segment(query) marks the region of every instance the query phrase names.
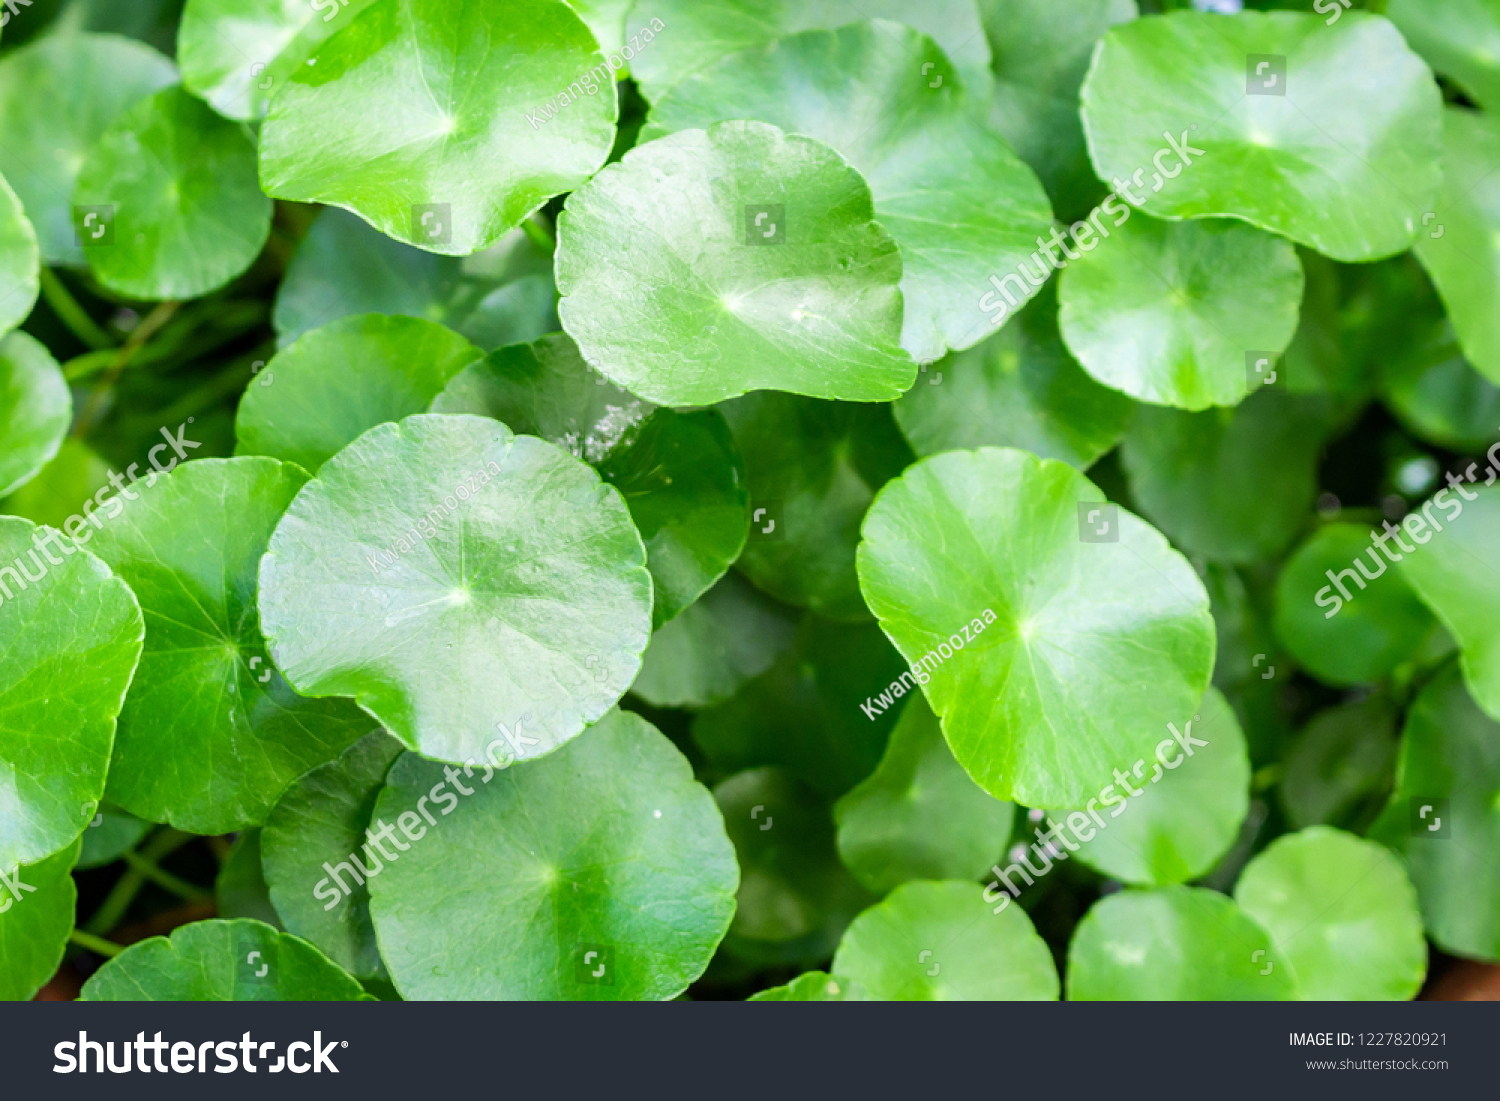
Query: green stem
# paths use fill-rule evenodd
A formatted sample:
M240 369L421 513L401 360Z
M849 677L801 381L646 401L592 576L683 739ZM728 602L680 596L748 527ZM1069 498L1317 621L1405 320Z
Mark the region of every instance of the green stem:
M85 924L84 929L89 934L98 935L108 933L118 925L146 881L146 877L140 870L127 864L127 868L92 918ZM143 857L154 864L193 839L194 836L168 827L153 836L140 852Z
M73 435L81 437L89 430L107 391L112 387L131 360L154 334L166 324L182 304L176 301L161 302L147 315L131 333L125 344L119 348L115 358L108 368L108 373L94 386L73 430Z
M156 866L156 864L133 851L128 851L123 854L123 858L129 867L163 888L190 902L204 901L211 897L208 893L178 877Z
M80 381L108 367L114 360L118 353L113 347L84 353L69 360L63 364L64 378L70 382Z
M69 935L69 940L73 943L97 954L111 959L124 951L124 947L100 937L75 928Z
M68 290L63 282L49 267L43 266L40 271L40 283L42 295L55 314L81 342L93 349L98 350L113 348L116 343L89 315Z
M539 216L533 216L528 218L521 223L521 228L534 245L549 255L555 252L556 242L552 233L543 223Z

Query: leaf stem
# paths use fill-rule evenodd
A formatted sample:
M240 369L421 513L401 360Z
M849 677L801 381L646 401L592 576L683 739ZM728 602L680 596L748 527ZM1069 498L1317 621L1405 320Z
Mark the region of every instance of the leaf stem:
M42 266L40 270L40 285L43 297L55 314L80 341L95 351L114 348L116 343L103 328L94 321L68 290L66 286L50 267Z
M120 923L147 878L141 871L127 862L126 869L94 915L84 926L85 932L95 935L108 933ZM193 835L168 827L153 836L145 847L135 851L153 864L193 839Z
M124 947L85 931L74 929L69 935L69 941L94 953L110 958L117 956L124 951Z
M160 868L150 860L133 851L128 851L123 854L123 858L129 868L137 871L154 883L188 901L204 901L211 897L208 893L178 877Z
M119 349L105 376L94 386L73 430L73 435L80 437L84 435L91 424L106 393L115 383L124 369L149 339L169 321L182 303L175 301L161 302L145 317Z
M521 224L522 230L535 246L549 255L555 252L556 244L554 235L544 224L540 217L534 215L524 220Z

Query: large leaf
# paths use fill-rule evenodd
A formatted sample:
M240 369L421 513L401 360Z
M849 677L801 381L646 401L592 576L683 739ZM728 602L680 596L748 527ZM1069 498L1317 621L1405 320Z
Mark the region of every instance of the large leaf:
M768 391L750 395L722 405L745 460L752 514L749 539L737 566L759 587L780 600L843 620L866 620L869 614L860 596L854 558L860 524L877 491L910 463L912 455L885 406L821 401Z
M44 345L22 331L0 338L0 496L6 496L31 480L59 451L72 419L71 395L60 367Z
M636 148L571 195L558 221L557 279L562 323L589 362L617 384L661 405L707 404L758 388L854 401L890 400L911 385L917 367L899 344L902 324L901 255L892 237L876 222L869 186L839 154L821 143L757 122L722 122L704 130L686 130Z
M1068 348L1095 379L1142 401L1194 410L1238 403L1249 389L1247 361L1251 349L1273 363L1294 336L1303 289L1302 271L1292 245L1250 227L1226 222L1164 222L1137 216L1114 228L1109 238L1082 245L1059 282L1060 329Z
M673 998L701 974L730 923L738 874L722 820L707 790L693 780L689 763L658 730L634 714L613 711L579 739L544 761L524 762L512 770L461 773L408 753L393 768L375 806L375 819L400 825L408 841L370 881L371 910L384 959L398 989L407 998L646 1000ZM441 807L439 823L427 807Z
M76 841L36 864L7 868L8 881L0 887L0 961L0 1001L23 1001L31 999L56 971L61 961L74 925L77 892L71 873L82 843Z
M560 0L475 0L455 6L447 0L391 0L366 9L349 27L318 47L275 96L262 130L260 152L261 183L269 195L351 209L385 234L433 252L465 256L489 246L554 195L574 189L602 166L612 145L618 110L610 68L583 22Z
M144 652L120 717L107 790L112 801L137 816L209 835L262 824L282 792L300 774L332 757L370 728L368 719L347 701L301 699L271 668L258 620L256 578L258 565L279 519L307 478L303 470L268 458L191 461L128 492L138 497L94 536L92 549L127 582L141 602L147 628Z
M21 201L0 175L0 336L25 320L37 298L39 287L39 250L35 231L23 211Z
M158 936L136 943L99 969L84 985L80 1001L330 1001L371 1000L356 981L306 941L251 919L197 921L175 929L169 938Z
M117 718L141 652L144 629L140 608L127 585L96 558L50 528L38 528L24 520L0 516L0 637L8 640L0 660L0 869L36 863L70 845L87 827L104 792Z
M177 55L186 87L228 118L251 121L265 117L269 101L322 42L344 28L375 0L338 0L314 4L307 0L189 0L183 7L178 32Z
M1021 907L1008 907L994 915L976 883L915 881L896 888L887 899L861 914L849 927L834 958L833 971L862 985L874 999L909 1001L1056 1001L1060 985L1051 953Z
M1298 996L1306 1000L1408 1000L1419 990L1426 972L1427 953L1417 895L1399 860L1378 844L1329 827L1317 826L1278 839L1248 863L1235 887L1235 901L1270 933L1280 956L1286 958L1297 978Z
M930 674L922 687L960 764L990 794L1036 806L1079 807L1108 783L1114 768L1151 755L1172 724L1190 719L1208 684L1214 656L1214 628L1204 587L1185 560L1142 520L1104 503L1098 488L1067 465L1013 450L984 448L974 452L952 452L921 461L883 490L865 518L858 568L865 599L907 661Z
M272 903L290 931L307 939L360 979L387 979L378 951L369 909L369 887L364 874L378 865L386 837L383 822L373 821L374 806L390 769L403 750L399 742L377 729L353 744L337 758L307 772L288 789L270 815L261 836L262 864ZM323 864L333 864L341 874L342 891L330 882ZM359 869L345 870L338 864L358 862Z
M1368 261L1399 253L1411 245L1441 181L1440 93L1427 66L1409 49L1393 25L1380 17L1350 10L1331 28L1312 12L1243 12L1234 16L1184 11L1118 25L1105 35L1080 95L1092 163L1101 179L1131 185L1149 214L1167 217L1233 216L1290 238L1341 261ZM1172 177L1147 189L1146 175Z
M254 147L240 127L218 115L178 85L141 100L115 119L90 149L79 172L74 195L74 211L90 268L103 285L119 294L142 299L183 299L201 296L220 287L245 271L257 257L270 230L272 204L256 184ZM85 229L79 208L104 210L104 218Z
M261 617L276 664L303 694L352 696L406 745L438 760L479 761L507 749L507 735L528 758L553 750L603 715L634 679L649 638L651 589L642 542L617 491L602 484L593 470L553 445L475 416L418 415L372 429L325 464L290 505L261 564Z
M247 387L236 416L237 455L268 455L316 472L329 458L373 426L427 411L433 399L456 373L482 356L482 351L442 324L408 317L364 314L341 319L307 334L272 358L263 370L267 373Z
M835 807L840 858L868 890L883 895L905 881L917 879L978 879L1004 849L1012 829L1013 805L998 801L976 786L955 759L943 738L939 722L924 699L916 695L905 704L877 770L839 800Z
M90 147L123 110L178 79L170 60L144 44L113 35L71 33L49 36L12 52L0 62L0 170L20 198L34 227L44 263L82 265L85 261L72 220L71 203L78 172Z
M864 21L832 31L806 31L730 57L680 83L656 102L640 140L729 119L753 118L819 140L839 151L869 182L878 219L900 246L903 262L903 346L919 361L934 361L950 348L968 348L990 333L994 324L974 293L993 272L1011 271L1035 249L1035 238L1051 230L1051 210L1040 184L1000 135L984 124L950 63L931 38L898 24ZM940 176L929 171L935 160L950 167Z
M771 40L811 29L831 29L860 19L882 19L906 22L935 40L971 82L984 84L990 56L973 0L925 0L920 5L898 0L859 0L858 5L842 0L728 0L710 5L692 0L637 0L626 21L625 36L629 42L638 34L643 39L638 56L632 60L632 73L648 100L655 102L669 87L738 50L767 45ZM646 29L656 30L660 41L644 38Z
M974 348L951 354L919 375L917 383L892 406L897 422L915 450L925 457L942 451L991 446L1014 447L1085 469L1116 445L1123 434L1136 406L1127 397L1092 380L1067 350L1058 333L1056 296L1049 283L1010 324Z
M1500 8L1491 0L1391 0L1386 13L1413 48L1439 73L1455 81L1470 97L1491 110L1500 109Z
M504 348L458 374L431 404L434 413L471 413L493 417L517 432L544 438L594 466L608 483L620 490L645 543L654 584L653 625L658 627L695 600L726 571L744 546L747 497L743 464L724 418L714 411L679 412L657 408L612 385L589 368L568 336L556 333L531 344Z
M1176 885L1148 890L1128 890L1106 897L1092 907L1075 930L1068 954L1066 982L1069 1000L1203 1000L1224 1001L1289 1000L1297 997L1296 978L1286 957L1277 951L1268 932L1234 902L1215 891Z

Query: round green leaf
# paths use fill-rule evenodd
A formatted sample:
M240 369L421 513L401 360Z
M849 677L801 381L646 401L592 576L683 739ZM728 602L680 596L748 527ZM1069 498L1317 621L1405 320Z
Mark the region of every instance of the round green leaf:
M426 412L433 399L456 373L482 357L482 351L442 324L408 317L365 314L347 317L301 336L294 345L278 353L248 386L238 408L235 427L238 455L268 455L316 472L330 457L375 425Z
M260 178L267 195L347 208L395 239L441 254L466 255L492 245L555 194L573 190L595 173L610 154L618 112L612 72L584 23L560 0L481 0L456 6L446 0L393 0L366 9L342 32L320 45L277 93L261 131Z
M1069 353L1058 335L1056 294L1045 287L1010 324L974 348L952 354L921 372L916 385L892 406L896 420L918 454L925 456L944 451L991 446L1014 447L1085 469L1118 444L1135 407L1126 397L1094 381Z
M1187 552L1225 563L1253 563L1279 554L1296 537L1311 513L1317 489L1317 467L1329 422L1327 400L1264 388L1236 407L1191 412L1152 406L1141 407L1120 451L1133 498L1147 517Z
M240 127L218 115L178 85L141 100L118 117L90 149L79 172L73 208L79 238L88 243L84 253L94 274L109 290L138 299L184 299L206 295L244 272L258 256L270 230L272 203L256 185L253 145ZM103 215L87 226L89 212Z
M1491 0L1392 0L1385 12L1412 47L1439 73L1450 78L1478 103L1493 110L1500 109L1500 7Z
M82 513L82 504L108 484L109 465L77 437L65 436L56 454L28 481L16 491L0 501L0 511L61 529L70 516Z
M1442 176L1439 91L1427 66L1408 47L1395 27L1379 16L1350 10L1332 27L1310 12L1243 12L1232 16L1187 11L1117 25L1105 35L1080 94L1091 160L1100 179L1132 185L1147 212L1160 217L1232 216L1346 262L1371 261L1405 251L1417 236L1423 213L1430 211Z
M472 416L419 415L375 427L327 462L290 505L261 564L261 619L277 664L298 691L312 696L349 695L405 744L436 760L481 760L506 746L505 730L528 758L551 751L606 713L634 679L649 638L651 589L644 548L621 498L587 466L542 439L515 435L498 421Z
M198 921L179 927L168 938L157 936L134 944L98 970L85 984L79 1001L329 1001L372 1000L352 978L304 940L252 919Z
M401 743L377 729L347 748L339 757L306 773L289 788L272 812L261 835L262 864L272 903L290 931L307 939L359 979L386 979L369 910L370 896L366 874L379 865L383 845L366 837L372 826L376 800L392 765L402 754ZM343 872L346 893L329 882L323 864L358 861L359 869Z
M98 813L82 834L82 846L77 863L78 868L85 869L107 865L120 858L127 850L131 849L153 828L151 823L141 821L129 815L110 813Z
M884 901L864 912L850 925L834 958L833 971L863 985L874 999L904 1001L1045 1001L1058 999L1059 981L1051 953L1021 907L1008 907L995 915L977 883L916 881L900 885Z
M1286 958L1297 978L1298 997L1304 1000L1405 1000L1415 996L1426 974L1427 952L1416 893L1399 860L1381 846L1327 826L1317 826L1275 840L1246 866L1235 888L1235 902L1271 934L1279 957Z
M1382 400L1414 437L1457 452L1482 451L1493 438L1500 419L1500 388L1480 374L1454 349L1451 329L1444 324L1430 341L1419 342L1412 353L1387 362L1382 381Z
M1395 569L1374 543L1375 532L1359 524L1333 523L1319 530L1296 551L1277 578L1274 626L1278 639L1305 668L1331 684L1350 685L1375 681L1395 669L1418 649L1435 624L1408 583L1407 573ZM1391 541L1385 542L1389 556L1402 554Z
M346 701L301 699L271 668L258 620L255 572L278 520L307 479L303 470L268 458L194 460L125 492L139 499L122 502L124 514L103 524L90 547L127 582L141 602L147 628L144 652L120 717L107 789L112 802L138 816L202 834L217 834L263 823L279 796L298 775L336 755L369 728L368 720Z
M293 258L277 291L273 317L280 347L286 347L304 333L360 312L402 315L442 322L485 349L533 340L558 328L550 255L542 253L519 228L482 253L462 258L435 255L391 239L346 211L327 207L315 220Z
M865 519L858 554L860 582L866 601L904 658L931 674L923 687L957 759L986 792L1033 806L1079 807L1108 783L1112 768L1151 755L1170 723L1182 724L1196 711L1212 671L1215 635L1207 595L1188 563L1148 524L1108 504L1094 485L1067 465L1013 450L987 448L926 458L882 490Z
M1396 789L1385 812L1370 834L1401 854L1418 892L1425 927L1434 942L1450 953L1500 962L1500 802L1500 725L1478 710L1454 668L1436 677L1420 694L1409 711L1398 758Z
M784 602L842 620L866 620L869 614L860 596L854 558L860 523L877 491L911 462L911 451L893 421L888 406L830 402L765 391L722 405L746 462L752 518L749 540L737 565L759 588Z
M630 690L653 706L700 708L728 700L743 683L767 671L780 653L791 643L797 622L784 607L767 598L732 570L675 618L655 631L643 659L641 671Z
M102 562L50 528L39 528L24 520L0 516L0 637L9 640L0 660L0 774L5 777L0 802L0 869L36 863L70 845L87 827L104 792L118 715L141 652L144 629L140 608L129 587Z
M882 19L907 23L935 40L975 87L986 83L990 54L972 0L925 0L920 5L896 0L861 0L857 8L843 0L728 0L710 5L692 0L637 0L626 21L625 36L628 42L638 33L643 41L639 55L631 61L632 74L651 103L676 83L709 67L725 55L803 31L834 28L858 19ZM645 38L646 29L657 31L659 42Z
M698 598L738 558L745 539L746 494L744 468L727 424L719 413L707 410L682 413L657 408L616 387L590 369L569 337L555 333L532 344L503 348L458 374L432 403L434 413L470 413L494 417L516 432L539 436L594 466L606 481L620 490L645 543L654 584L653 626L660 626Z
M320 44L345 27L375 0L338 0L334 3L311 4L309 0L188 0L182 10L177 42L177 55L186 87L229 119L252 120L264 118L270 98L292 77Z
M39 293L39 250L35 231L23 212L20 200L0 175L0 336L20 324L29 314Z
M1213 405L1235 405L1247 394L1251 352L1274 363L1294 336L1303 289L1302 271L1292 244L1249 227L1227 222L1163 222L1138 216L1114 228L1110 237L1082 250L1059 280L1060 330L1068 348L1096 380L1142 401L1197 410Z
M889 401L911 385L917 367L899 344L902 325L901 255L890 235L876 222L869 186L839 154L821 143L757 122L721 122L707 129L678 132L634 149L571 195L558 221L557 279L562 323L589 362L615 383L661 405L704 405L758 388L854 401Z
M837 802L834 811L838 827L837 842L841 859L866 888L881 896L909 879L978 879L1003 850L1011 833L1013 805L995 799L976 786L954 758L943 737L939 722L922 696L915 696L905 704L877 770Z
M1088 811L1054 812L1050 817L1067 846L1078 860L1113 878L1130 883L1159 885L1195 879L1210 870L1236 840L1249 807L1251 769L1245 740L1233 710L1217 689L1210 688L1192 719L1193 731L1182 730L1191 758L1170 734L1157 744L1158 752L1123 769L1129 788L1115 789L1119 803L1105 817L1097 803Z
M0 169L21 200L37 233L43 263L84 265L85 254L76 235L71 210L75 182L86 153L114 119L129 106L178 80L171 61L147 45L114 35L71 33L50 35L10 53L0 63Z
M1291 1000L1297 997L1297 982L1287 957L1278 951L1267 931L1232 900L1214 891L1174 885L1150 890L1127 890L1104 898L1090 909L1078 926L1069 947L1066 981L1069 1000L1232 1001Z
M1500 719L1500 548L1500 489L1481 487L1472 490L1461 484L1454 490L1440 490L1433 500L1448 518L1439 522L1446 530L1407 533L1415 546L1402 558L1399 573L1460 644L1465 681L1476 701L1492 717ZM1500 468L1500 445L1490 448L1491 465L1487 472L1487 482L1493 483ZM1421 516L1429 517L1431 503L1421 510ZM1477 463L1465 471L1473 476ZM1440 501L1444 494L1451 494L1446 502Z
M9 883L0 887L0 958L6 962L0 969L0 1001L29 1001L59 968L74 924L77 893L71 871L79 855L80 842L76 841L37 864L8 868ZM9 882L15 882L20 898L11 893Z
M1399 715L1391 701L1379 695L1359 702L1323 710L1312 718L1285 756L1285 769L1280 788L1281 800L1293 828L1327 824L1351 829L1370 820L1364 808L1373 796L1383 802L1390 785L1397 751L1396 725Z
M1000 135L982 123L950 62L931 38L896 23L864 21L832 31L807 31L734 55L674 86L653 108L640 140L730 119L752 118L817 139L838 151L869 183L877 218L899 245L903 262L903 347L921 363L936 360L950 348L969 348L991 332L994 324L973 293L993 272L1011 271L1035 249L1035 239L1051 230L1051 209L1038 181ZM929 170L934 160L952 166L940 175Z
M22 331L0 338L0 496L6 496L30 481L59 451L72 419L72 403L69 388L59 365L42 343Z
M763 990L751 996L747 1001L768 1001L772 1002L789 1001L862 1001L869 1000L861 985L848 980L829 975L824 972L815 971L802 974L787 984Z
M693 780L689 763L661 733L636 715L615 711L546 761L523 761L514 769L464 773L406 754L393 767L375 806L375 823L400 824L407 838L381 873L370 877L371 909L383 957L397 987L407 999L518 999L645 1000L673 998L701 975L730 922L738 877L732 850L709 792ZM440 809L441 820L424 824L428 801Z
M252 828L240 832L221 867L215 883L216 916L227 919L250 918L264 922L280 931L286 930L270 898L262 867L261 828Z

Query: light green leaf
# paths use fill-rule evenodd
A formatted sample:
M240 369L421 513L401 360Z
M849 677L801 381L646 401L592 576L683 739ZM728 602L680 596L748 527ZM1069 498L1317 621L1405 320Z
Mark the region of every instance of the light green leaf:
M65 436L56 454L27 482L13 493L0 501L0 511L61 529L71 515L82 513L82 504L108 483L109 465L77 437Z
M858 556L861 587L867 602L904 658L931 674L923 689L958 760L981 787L995 796L1043 807L1080 807L1108 782L1113 769L1150 756L1171 723L1182 724L1196 711L1212 671L1215 635L1207 595L1188 563L1142 520L1104 503L1101 491L1071 467L1014 450L985 448L972 452L952 452L921 461L881 491L865 519ZM1116 542L1082 542L1083 535Z
M463 762L508 751L506 730L528 758L552 751L605 713L633 681L649 638L651 589L644 546L617 491L562 449L479 416L419 415L373 428L325 464L290 505L261 564L261 617L277 665L302 694L351 696L403 743L435 759Z
M0 338L0 496L8 495L30 481L59 451L72 419L72 399L60 366L42 343L22 331Z
M915 881L899 886L882 902L861 914L849 927L834 958L833 971L863 985L873 999L905 1001L1056 1001L1060 985L1051 953L1021 907L1009 907L994 915L976 883Z
M368 720L348 702L301 699L272 669L258 620L256 570L277 522L307 478L303 470L268 458L190 461L127 492L137 497L93 536L92 549L129 584L142 604L147 629L144 653L120 717L107 791L112 802L138 816L206 835L262 824L279 796L298 775L336 755L369 728Z
M1011 271L1035 249L1035 239L1051 230L1052 213L1039 182L998 134L985 125L954 68L932 39L898 23L864 21L832 31L808 30L732 56L674 86L653 108L640 140L730 119L751 118L817 139L838 151L869 182L876 216L902 249L903 347L919 362L935 361L949 349L968 348L991 333L994 323L977 302L991 272ZM930 171L934 161L950 166L943 174Z
M37 234L43 263L83 265L86 259L75 233L70 206L77 176L87 152L114 119L133 104L177 80L176 70L170 61L149 46L114 35L70 33L48 36L8 54L0 63L0 169L21 200Z
M1252 350L1273 364L1294 336L1304 284L1301 268L1291 244L1246 226L1225 222L1164 222L1138 216L1113 229L1109 238L1081 250L1059 280L1060 330L1068 348L1095 379L1140 400L1193 410L1237 404L1250 390L1248 367Z
M709 410L687 412L659 409L608 383L582 360L572 339L556 333L531 344L503 348L459 373L431 404L434 413L469 413L493 417L517 432L541 437L594 466L608 483L620 490L645 543L654 584L653 626L659 627L697 599L738 557L745 541L746 496L744 467L727 424L719 413Z
M634 149L571 195L558 221L557 279L562 323L589 362L617 384L661 405L707 404L755 389L774 389L853 401L891 400L912 384L917 367L899 344L902 322L901 257L895 242L876 221L868 184L835 151L816 141L756 122L723 122L706 130L685 130Z
M0 336L20 324L29 314L39 293L39 250L35 231L23 211L21 201L0 175Z
M308 333L273 357L247 388L236 415L237 455L268 455L316 472L328 459L373 426L427 411L432 400L455 374L482 357L482 351L443 325L410 317L364 314L344 318Z
M323 0L318 4L305 0L189 0L183 8L178 31L177 54L186 87L228 118L238 120L258 120L265 116L269 102L322 42L344 28L375 0Z
M606 55L619 54L625 42L623 37L625 17L631 6L632 0L570 0L570 4L587 25L599 45L600 51ZM639 47L639 41L632 51Z
M261 134L260 179L270 196L348 208L391 237L439 254L466 255L490 246L553 196L577 188L603 165L612 145L618 110L610 69L583 22L560 0L480 0L455 6L446 0L391 0L366 9L349 27L318 47L274 97Z
M1224 1001L1291 1000L1298 996L1297 981L1287 957L1278 951L1267 931L1230 899L1212 890L1174 885L1150 890L1127 890L1106 897L1091 908L1076 929L1069 948L1066 980L1068 1000Z
M179 927L168 938L157 936L134 944L98 970L84 985L80 1001L372 1001L355 980L304 940L252 919L198 921Z
M369 835L384 826L373 821L374 806L391 767L403 752L400 743L378 728L349 747L339 757L312 770L294 782L273 810L262 833L262 861L272 903L290 931L311 941L342 967L360 979L386 979L369 910L370 896L366 874L379 865L384 846ZM344 890L329 882L324 863L334 866Z
M768 391L750 395L721 406L745 458L752 515L749 540L737 565L756 585L779 600L842 620L867 620L869 613L860 596L854 558L860 524L877 491L913 460L887 406L821 401Z
M129 815L110 813L99 813L82 834L82 846L77 863L77 868L84 869L106 865L120 858L123 853L132 848L153 828L151 823L141 821Z
M80 239L90 243L84 252L93 274L111 291L139 299L185 299L206 295L243 273L258 256L270 230L272 203L256 185L253 145L240 127L218 115L177 85L140 101L116 118L90 149L78 174L73 211ZM85 229L82 208L103 209L104 217Z
M76 890L71 871L79 855L80 842L75 841L57 853L33 865L6 868L10 881L16 883L20 898L13 897L8 885L0 888L0 958L6 962L0 969L0 1001L29 1001L53 975L62 961L75 918Z
M1399 860L1378 844L1326 826L1316 826L1275 840L1246 866L1235 888L1235 901L1271 934L1279 956L1286 959L1297 978L1298 995L1302 1000L1408 1000L1420 989L1427 969L1427 952L1416 893Z
M995 799L975 785L954 758L943 738L938 720L922 697L914 696L904 706L877 770L839 800L834 809L840 858L867 889L882 896L904 882L916 879L976 879L987 871L1010 837L1014 806Z
M1396 724L1399 716L1391 701L1379 695L1361 701L1319 711L1307 724L1285 755L1285 770L1280 786L1281 800L1293 828L1327 824L1353 830L1369 821L1365 808L1373 796L1379 800L1374 809L1378 811L1391 782L1397 751Z
M1492 110L1500 109L1500 8L1491 0L1392 0L1387 9L1387 15L1412 47L1439 73L1450 78L1478 103Z
M1100 179L1131 185L1147 212L1159 217L1233 216L1289 238L1339 260L1358 263L1393 255L1411 247L1424 212L1431 211L1441 177L1440 93L1427 66L1409 49L1394 26L1381 17L1350 10L1331 28L1311 12L1243 12L1233 16L1187 11L1118 25L1106 34L1081 91L1082 114L1092 161Z
M128 586L102 562L50 528L39 528L24 520L0 516L0 637L10 640L0 660L0 869L36 863L70 845L88 826L103 795L117 718L141 652L144 629L140 608Z
M820 971L805 972L787 984L766 989L751 996L747 1001L766 1001L770 1002L793 1001L862 1001L869 1000L861 985Z
M676 996L702 973L730 922L738 874L722 822L707 790L693 780L689 763L658 730L634 714L615 711L552 757L497 772L463 774L407 753L393 767L375 808L376 822L399 823L411 843L370 880L371 910L382 954L398 989L407 999L476 999L664 1000ZM444 818L437 822L426 806L430 800Z
M1014 447L1085 469L1117 445L1136 407L1127 397L1094 381L1068 352L1057 331L1057 297L1050 283L1007 326L974 348L954 353L922 371L915 385L892 406L897 422L915 450L923 457L943 451L992 446Z

